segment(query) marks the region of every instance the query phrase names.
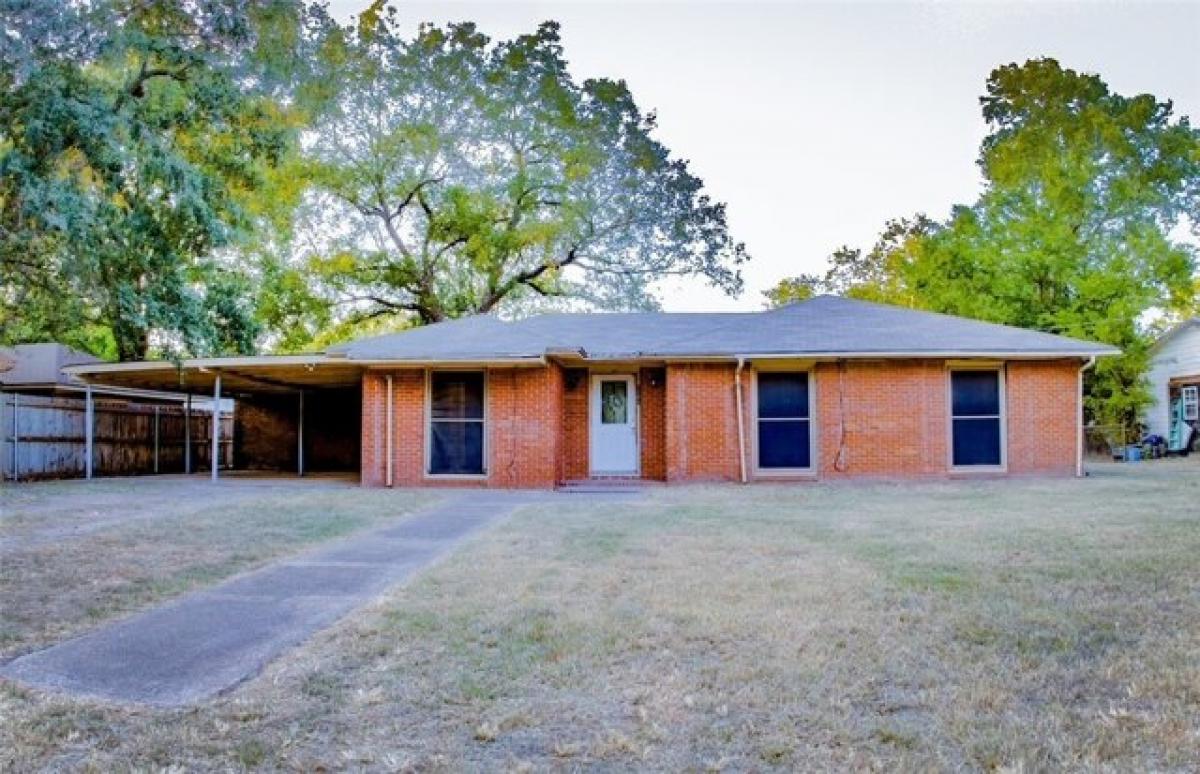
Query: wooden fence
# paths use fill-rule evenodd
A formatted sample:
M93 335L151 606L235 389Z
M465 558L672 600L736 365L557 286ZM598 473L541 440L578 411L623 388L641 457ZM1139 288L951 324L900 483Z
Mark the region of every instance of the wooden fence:
M185 409L181 405L140 403L94 397L93 472L94 476L184 472L185 446L190 445L191 471L208 470L211 453L211 415L207 408L191 410L190 434L185 431ZM6 481L82 477L85 473L86 451L86 401L82 398L40 396L8 392L0 393L0 472ZM221 468L232 467L233 416L228 412L221 417L219 457Z

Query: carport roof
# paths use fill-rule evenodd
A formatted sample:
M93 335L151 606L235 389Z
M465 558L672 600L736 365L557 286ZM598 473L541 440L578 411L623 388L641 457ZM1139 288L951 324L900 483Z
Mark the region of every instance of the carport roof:
M298 389L324 387L350 387L358 384L361 366L349 363L343 359L332 362L322 353L308 355L266 356L190 359L179 361L143 361L81 365L64 368L65 373L99 384L201 394L210 394L213 390L217 374L221 376L223 394L235 397L237 393L293 392Z
M1120 353L1111 346L1020 328L832 296L823 296L777 309L746 313L553 313L508 322L487 314L333 346L324 352L299 355L197 359L71 366L65 372L106 384L167 390L209 392L219 372L226 393L288 391L300 388L356 385L363 369L388 365L485 364L533 365L554 357L577 361L726 359L741 358L1002 358L1007 359L1086 358Z

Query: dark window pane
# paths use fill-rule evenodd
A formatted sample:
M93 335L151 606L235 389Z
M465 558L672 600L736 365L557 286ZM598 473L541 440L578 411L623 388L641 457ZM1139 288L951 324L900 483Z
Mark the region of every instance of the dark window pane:
M809 435L809 422L805 420L778 420L774 421L759 421L758 426L758 464L760 468L808 468L810 464Z
M999 381L999 373L995 371L955 371L951 373L952 385L952 415L960 416L1000 415Z
M446 418L464 418L483 419L484 401L484 375L479 372L436 372L431 375L431 415L433 419Z
M1000 419L953 419L953 461L955 466L992 465L1001 465L1000 428Z
M792 418L809 416L808 385L808 373L768 373L757 374L758 392L758 416L768 418Z
M627 383L623 381L601 381L601 424L626 424L628 419Z
M476 421L458 422L436 422L431 422L430 472L436 474L480 474L484 472L483 463L483 422Z

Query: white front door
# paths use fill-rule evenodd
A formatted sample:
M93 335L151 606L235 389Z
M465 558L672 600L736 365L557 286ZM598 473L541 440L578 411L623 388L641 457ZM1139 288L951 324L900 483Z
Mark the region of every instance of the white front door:
M591 384L590 467L592 475L635 475L639 473L636 385L634 377L630 375L593 375Z

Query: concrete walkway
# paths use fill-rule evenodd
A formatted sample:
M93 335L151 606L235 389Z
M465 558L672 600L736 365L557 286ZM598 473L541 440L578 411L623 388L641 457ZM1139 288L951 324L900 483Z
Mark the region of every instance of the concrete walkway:
M371 530L294 556L183 597L44 650L25 655L0 668L0 675L31 686L112 700L174 707L208 698L254 676L277 655L440 558L464 538L500 520L520 506L556 497L550 493L482 492L457 495L452 500L388 526Z

